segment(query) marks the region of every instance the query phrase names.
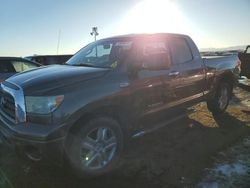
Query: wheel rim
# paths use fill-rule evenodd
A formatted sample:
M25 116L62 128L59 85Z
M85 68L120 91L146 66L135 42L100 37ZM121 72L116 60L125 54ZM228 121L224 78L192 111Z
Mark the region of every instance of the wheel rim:
M222 87L220 91L220 96L218 101L219 105L219 107L222 111L227 105L228 101L228 91L227 87Z
M85 168L89 170L96 170L104 168L105 166L109 164L114 157L117 147L117 139L115 135L114 131L109 128L105 127L100 127L92 130L82 139L81 146L81 150L80 155L82 163L84 167Z

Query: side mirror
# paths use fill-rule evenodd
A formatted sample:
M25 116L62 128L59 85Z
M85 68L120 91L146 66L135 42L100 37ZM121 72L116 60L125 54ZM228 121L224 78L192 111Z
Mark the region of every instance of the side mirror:
M156 53L145 55L143 59L142 68L148 70L160 70L169 69L171 65L171 62L169 54L167 53L161 52L163 53Z

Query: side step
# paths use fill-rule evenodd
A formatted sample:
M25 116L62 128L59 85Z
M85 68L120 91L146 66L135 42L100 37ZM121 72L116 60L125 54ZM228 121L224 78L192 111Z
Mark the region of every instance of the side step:
M187 109L186 113L183 114L175 117L172 119L158 123L159 124L156 124L154 128L145 130L142 130L136 133L131 137L133 138L137 138L144 135L155 131L168 125L186 117L190 114L195 112L195 109L191 107Z

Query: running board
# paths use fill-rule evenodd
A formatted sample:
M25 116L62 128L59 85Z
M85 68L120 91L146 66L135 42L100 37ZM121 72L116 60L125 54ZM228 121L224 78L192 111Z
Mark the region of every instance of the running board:
M143 130L134 134L132 137L133 138L137 138L149 133L153 132L168 125L177 121L178 120L183 119L183 118L188 116L190 114L195 112L195 109L193 108L188 108L186 113L185 113L181 115L177 116L174 118L170 120L162 122L158 124L153 128L151 129Z

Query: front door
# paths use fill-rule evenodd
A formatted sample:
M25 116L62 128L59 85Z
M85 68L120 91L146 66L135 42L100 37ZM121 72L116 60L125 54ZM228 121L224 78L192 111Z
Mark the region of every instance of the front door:
M138 121L135 127L137 130L148 129L153 125L153 119L158 118L155 116L149 116L156 111L164 104L163 91L164 89L162 79L162 75L164 74L164 70L159 70L149 69L143 66L149 55L150 57L150 53L157 53L157 51L167 50L166 41L164 40L149 39L138 42L137 51L136 63L137 63L141 66L132 74L130 83L131 99L131 104L134 110L134 113L137 117Z

